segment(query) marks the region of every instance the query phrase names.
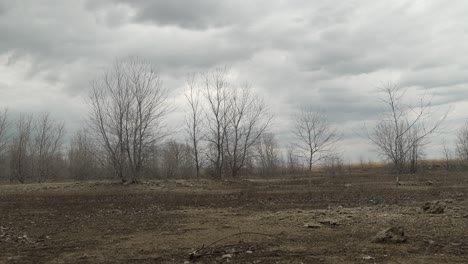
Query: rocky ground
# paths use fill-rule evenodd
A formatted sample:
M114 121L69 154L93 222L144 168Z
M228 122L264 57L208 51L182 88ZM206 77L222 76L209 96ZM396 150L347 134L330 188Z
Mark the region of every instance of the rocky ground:
M285 179L222 181L157 181L129 186L103 182L81 183L59 183L0 186L0 263L237 263L466 263L468 258L468 177L458 174L443 177L433 174L405 177L399 187L393 183L393 176L357 175L344 175L333 178L316 176L310 184L304 179Z

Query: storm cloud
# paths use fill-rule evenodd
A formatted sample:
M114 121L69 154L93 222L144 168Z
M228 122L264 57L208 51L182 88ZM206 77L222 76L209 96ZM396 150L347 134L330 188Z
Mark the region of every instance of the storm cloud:
M439 110L451 108L447 130L453 130L462 123L468 108L468 17L468 4L464 1L307 1L303 0L283 1L226 1L206 0L194 1L106 0L100 1L22 0L14 1L0 0L0 107L7 107L14 111L50 111L55 116L66 121L70 134L85 120L86 98L89 82L116 59L132 55L140 56L152 62L161 73L164 84L171 92L171 98L180 105L186 75L193 72L202 72L225 65L229 66L239 82L248 82L268 101L276 116L273 129L285 145L289 139L290 116L303 105L309 105L325 113L327 117L344 131L344 155L349 158L364 155L374 157L369 146L358 136L360 126L374 122L382 110L376 89L381 83L392 82L405 86L415 95L430 93ZM174 112L173 123L181 122L183 105Z

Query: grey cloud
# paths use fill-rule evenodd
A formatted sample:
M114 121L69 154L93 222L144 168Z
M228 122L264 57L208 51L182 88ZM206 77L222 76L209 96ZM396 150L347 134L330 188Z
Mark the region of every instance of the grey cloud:
M468 6L465 1L451 1L450 5L441 1L412 1L388 2L365 0L337 1L271 1L263 0L254 2L229 0L171 1L130 0L74 1L45 0L41 1L0 1L0 57L4 67L18 71L6 76L0 74L9 87L26 80L32 88L36 82L46 89L74 99L85 97L88 83L116 58L132 55L140 56L152 62L161 73L166 86L177 96L187 73L205 71L216 66L229 65L239 76L240 82L248 82L265 96L277 113L277 131L286 139L289 127L285 124L290 114L304 104L318 105L333 122L341 125L370 120L381 110L374 90L379 83L388 81L411 87L428 89L435 94L434 102L441 105L455 103L462 104L468 100L466 91L468 62L468 21L466 17ZM57 104L53 110L65 115L76 116L76 111ZM46 103L35 101L39 105Z
M135 21L140 22L152 22L161 25L172 25L184 28L200 30L204 30L210 28L229 26L240 23L245 23L249 20L253 19L253 14L259 9L265 9L274 4L264 1L256 2L255 5L247 4L247 2L231 0L225 1L210 0L190 1L179 0L167 1L157 0L159 1L139 0L116 0L115 2L125 3L133 8L136 12Z

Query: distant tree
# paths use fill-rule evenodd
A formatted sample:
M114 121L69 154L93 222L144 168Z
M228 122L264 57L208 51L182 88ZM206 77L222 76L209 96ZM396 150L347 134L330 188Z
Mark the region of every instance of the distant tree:
M295 137L294 146L297 150L297 152L305 161L307 165L309 174L312 172L312 168L314 164L329 156L335 149L335 145L340 139L337 134L336 128L331 125L319 112L315 112L309 108L302 108L300 113L294 116L294 122L293 133Z
M84 129L81 129L74 134L70 141L70 145L68 153L69 167L69 171L72 178L76 180L87 180L91 179L96 176L98 166L99 166L96 147L93 143L88 131Z
M225 144L226 155L232 177L236 177L241 169L246 165L246 161L252 153L254 147L270 124L273 116L268 110L264 101L254 94L249 86L242 86L244 87L231 89L228 99L228 109L226 117L227 124L225 127Z
M448 172L450 169L450 161L452 158L452 152L447 146L446 140L444 139L443 138L442 145L442 152L444 159L445 164L445 168Z
M337 173L341 173L343 170L344 163L342 157L338 154L334 153L329 155L328 155L323 159L322 164L323 167L326 172L334 177Z
M439 117L435 116L431 111L432 101L420 97L420 103L416 106L406 105L403 100L407 90L392 84L387 84L380 88L383 95L382 101L388 110L380 116L379 121L372 132L366 131L367 137L377 148L380 154L386 159L390 160L398 174L403 173L405 167L409 162L410 168L410 172L415 172L417 167L417 160L421 157L423 147L430 143L430 136L435 133L447 116L447 112Z
M0 156L2 156L5 152L7 148L8 144L8 130L10 126L10 123L8 119L8 110L4 108L3 112L0 112Z
M252 158L254 146L257 141L263 133L269 126L273 117L263 100L256 94L252 91L251 87L247 85L240 87L230 84L226 81L227 69L218 69L205 75L205 97L207 106L205 110L204 137L207 145L206 156L214 176L220 178L224 172L230 173L232 177L236 177L241 169L245 168Z
M48 176L55 173L53 166L56 161L61 158L64 132L64 123L52 120L49 113L44 113L36 120L33 133L32 151L34 158L34 172L36 175L36 180L38 183L45 181Z
M194 165L194 160L192 155L192 151L191 147L187 144L179 143L173 140L169 140L165 145L162 152L162 168L166 178L168 179L175 178L190 178L190 173L193 169Z
M257 167L259 168L261 174L266 175L271 174L278 168L280 161L279 155L278 144L273 133L264 133L259 139L256 144L256 149L255 153Z
M290 174L294 174L299 169L301 165L299 161L298 156L296 153L295 145L291 143L290 142L287 146L286 151L286 165L287 169Z
M10 146L10 163L11 181L16 180L21 183L24 183L31 174L31 162L32 158L31 143L31 136L33 124L33 116L21 114L18 119L15 123L15 135Z
M227 118L229 105L229 91L226 79L227 69L218 69L205 75L205 84L204 95L207 102L207 106L205 110L205 134L204 138L207 143L207 150L206 152L207 160L214 176L218 178L222 177L223 170L225 163L225 141L228 122Z
M457 130L456 148L457 154L460 159L466 161L468 160L468 121L466 122L465 122L464 126Z
M137 183L152 148L152 147L168 134L163 125L164 119L169 111L169 106L167 102L167 91L163 89L158 75L150 64L137 58L132 57L125 60L117 61L110 70L106 72L92 84L90 94L90 122L92 130L96 135L110 162L118 178L124 182Z
M186 131L190 141L192 147L193 155L195 162L196 176L198 180L200 176L201 160L201 141L203 137L203 110L201 99L201 90L197 86L197 75L193 75L188 78L187 85L185 96L189 106L189 110L186 114L185 119Z

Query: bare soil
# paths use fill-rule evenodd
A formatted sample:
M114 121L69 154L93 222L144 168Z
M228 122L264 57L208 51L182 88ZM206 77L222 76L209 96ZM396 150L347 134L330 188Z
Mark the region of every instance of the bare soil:
M393 175L368 175L364 174L314 177L311 182L301 178L222 181L153 181L129 186L108 182L30 184L0 186L0 263L185 263L354 263L468 263L468 175L457 173L448 175L433 173L422 175L407 175L400 186L396 186ZM372 237L381 230L393 226L402 226L408 238L405 243L389 244L371 242ZM426 201L443 201L447 206L443 214L427 214L421 207Z

